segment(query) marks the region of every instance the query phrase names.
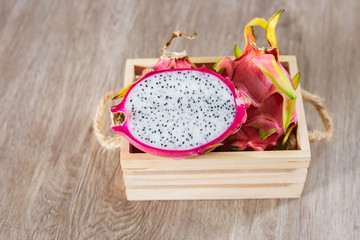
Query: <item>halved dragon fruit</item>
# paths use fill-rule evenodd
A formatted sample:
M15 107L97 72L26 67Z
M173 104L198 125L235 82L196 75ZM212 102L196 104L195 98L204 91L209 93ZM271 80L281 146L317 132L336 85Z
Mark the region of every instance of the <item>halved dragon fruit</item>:
M290 76L279 61L279 54L275 32L275 28L281 14L285 10L281 10L271 17L268 22L262 18L255 18L247 24L244 31L246 43L243 54L237 46L234 47L236 59L234 61L227 57L223 58L214 65L214 69L219 72L224 76L228 76L236 85L240 92L251 99L251 105L247 111L248 116L247 120L239 131L234 135L229 137L224 143L223 149L228 150L242 150L246 149L263 151L276 145L285 132L284 142L297 122L295 107L296 96L295 90L299 83L300 73L296 74L292 80ZM259 26L266 29L266 36L270 46L261 48L257 47L256 40L253 30L253 26Z
M168 51L166 48L170 46L173 39L179 37L183 37L187 38L191 40L197 38L197 33L193 31L193 36L185 34L180 31L174 31L171 37L161 49L161 54L159 60L152 66L144 69L140 78L136 81L126 87L115 96L114 99L122 98L133 84L134 84L138 81L149 72L169 69L180 68L197 68L197 66L190 61L185 50L181 52L176 52Z
M244 98L236 90L232 82L214 72L204 68L181 68L149 72L129 88L120 104L112 107L113 121L112 129L116 132L122 134L132 145L145 152L161 156L179 159L201 154L212 150L221 144L224 139L237 131L240 126L246 119L246 110L249 106L248 100Z

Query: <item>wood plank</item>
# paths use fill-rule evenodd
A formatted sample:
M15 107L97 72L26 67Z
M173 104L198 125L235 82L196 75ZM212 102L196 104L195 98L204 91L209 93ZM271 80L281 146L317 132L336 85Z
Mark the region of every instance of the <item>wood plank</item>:
M127 188L126 191L128 200L132 201L135 200L181 200L191 200L195 199L199 200L206 199L250 199L257 198L261 199L278 198L296 198L300 196L304 184L280 184L278 185L264 185L252 186L246 185L242 186L214 187L197 187L175 188Z
M133 71L132 73L130 69L129 72L127 67L125 73L124 86L126 86L132 83L133 79L132 75L134 71L135 75L140 75L142 72L142 70L155 64L158 60L158 58L139 58L137 59L127 59L126 64L128 66L133 66ZM211 56L207 57L189 57L192 62L200 67L204 64L207 65L211 64L215 64L222 56ZM296 56L290 55L280 55L278 59L282 62L288 62L290 66L290 72L294 74L298 71L297 70ZM236 58L233 56L229 56L232 60ZM125 76L130 76L128 77Z
M263 171L259 172L253 171L234 172L234 171L213 172L191 171L179 173L175 171L171 172L158 172L155 174L139 172L132 172L124 171L123 174L126 187L139 186L149 186L162 185L166 186L179 185L208 185L212 186L230 184L258 184L281 183L304 183L308 169L294 169L296 170L276 171Z
M297 134L297 139L298 147L303 150L308 151L310 150L310 145L308 137L308 133L306 119L304 108L304 103L302 97L301 89L301 85L300 83L296 91L297 97L296 105L295 107L297 114L298 125ZM297 61L295 56L286 56L285 59L287 59L289 63L290 75L292 77L294 77L297 72L298 72ZM280 60L284 60L280 55Z
M284 169L307 168L310 162L309 158L310 152L302 152L302 156L297 149L293 151L288 151L284 152L280 159L279 153L275 151L267 151L266 153L256 152L244 152L233 154L227 154L216 152L200 156L195 158L191 158L180 160L176 160L159 157L155 159L147 154L136 153L136 155L144 155L137 158L133 156L129 159L126 158L129 154L123 152L124 155L121 159L122 167L124 171L130 170L147 171L198 170L208 170L251 169Z

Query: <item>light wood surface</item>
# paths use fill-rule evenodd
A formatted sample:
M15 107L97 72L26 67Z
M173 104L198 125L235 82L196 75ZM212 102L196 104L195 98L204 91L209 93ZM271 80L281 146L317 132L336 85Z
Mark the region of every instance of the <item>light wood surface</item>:
M359 149L360 101L358 94L360 87L359 71L360 53L358 46L360 35L360 2L355 0L343 1L328 0L312 1L188 1L85 1L5 0L0 2L0 183L0 239L360 239L360 153ZM108 91L122 88L126 58L155 58L173 30L178 29L190 34L194 29L199 33L196 40L174 40L171 49L178 50L186 49L190 56L208 56L231 55L234 42L243 47L243 26L254 17L268 17L281 8L286 9L276 30L281 54L297 55L299 70L302 74L301 86L323 97L335 124L334 140L330 143L311 144L312 161L309 168L303 195L300 199L201 201L170 201L126 202L118 151L109 152L100 147L93 135L91 122L98 99ZM321 123L311 106L305 106L308 128L321 128ZM103 121L111 123L109 117ZM296 186L292 186L296 194Z

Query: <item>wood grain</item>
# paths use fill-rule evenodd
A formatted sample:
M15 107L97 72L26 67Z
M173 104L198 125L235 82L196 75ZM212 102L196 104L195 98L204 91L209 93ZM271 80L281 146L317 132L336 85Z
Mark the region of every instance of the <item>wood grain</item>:
M2 0L0 4L0 197L0 239L360 239L360 185L360 130L359 97L360 81L358 71L360 56L358 45L360 34L360 2L332 0L307 1L214 1L116 1L112 0L90 1ZM336 124L333 142L325 144L321 143L311 145L312 158L302 198L298 199L203 201L164 201L126 202L118 151L110 152L102 149L93 136L91 121L98 99L108 91L122 88L126 58L155 58L173 30L179 29L187 33L198 31L197 40L174 40L172 50L186 49L190 56L208 56L231 55L234 43L244 45L242 28L254 16L268 18L281 7L287 9L279 21L277 33L281 54L296 55L302 78L302 87L323 97ZM309 128L321 128L321 123L312 107L307 105L305 109Z

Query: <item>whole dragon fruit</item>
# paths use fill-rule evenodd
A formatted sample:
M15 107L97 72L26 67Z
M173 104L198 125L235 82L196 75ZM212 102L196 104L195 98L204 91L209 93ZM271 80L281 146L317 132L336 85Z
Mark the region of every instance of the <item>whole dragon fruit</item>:
M145 152L156 155L178 159L189 157L213 150L227 137L237 131L239 127L246 119L246 109L250 104L236 90L234 85L228 78L224 78L218 74L203 67L204 68L178 68L150 71L128 89L120 104L112 107L113 121L112 129L125 137L132 145Z
M300 75L298 72L292 80L289 75L279 61L279 54L275 32L275 28L283 9L272 16L268 22L262 18L254 18L245 27L244 32L246 43L243 53L236 45L234 50L236 59L234 61L228 57L221 58L214 66L214 69L219 72L224 76L228 76L235 84L240 92L245 96L251 99L251 104L247 111L247 120L239 131L226 140L222 149L229 150L245 150L245 149L262 151L270 148L276 145L281 137L286 134L283 140L284 143L297 122L295 107L294 109L296 97L295 90L299 83ZM253 26L259 26L266 29L266 37L271 47L261 47L256 46L256 39L253 30Z

